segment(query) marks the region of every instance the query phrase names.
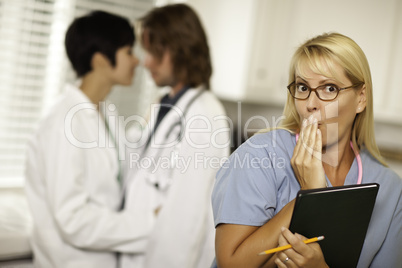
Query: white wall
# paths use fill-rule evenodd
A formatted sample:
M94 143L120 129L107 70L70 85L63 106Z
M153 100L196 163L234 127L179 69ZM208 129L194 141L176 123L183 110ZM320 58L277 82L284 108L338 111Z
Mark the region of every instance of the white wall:
M376 119L385 122L390 122L402 125L402 105L398 105L402 97L402 85L399 76L402 72L402 0L339 0L335 1L329 0L188 0L187 2L197 10L203 21L208 33L214 63L213 88L217 95L226 100L268 104L281 104L285 102L289 62L295 48L307 39L322 33L335 31L349 36L358 43L366 54L371 67L374 87L374 102Z
M250 53L246 53L252 49L252 38L253 34L251 30L254 26L253 18L255 1L244 1L222 0L215 1L211 0L190 0L186 1L197 10L207 31L213 64L213 74L212 78L213 90L221 97L230 96L229 99L236 100L240 100L246 97L245 89L247 86L248 73L245 71L250 61Z

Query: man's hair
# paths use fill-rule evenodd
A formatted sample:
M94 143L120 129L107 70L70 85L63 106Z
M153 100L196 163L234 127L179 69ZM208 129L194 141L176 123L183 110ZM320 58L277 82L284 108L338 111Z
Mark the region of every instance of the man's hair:
M142 36L141 41L144 47L153 55L161 61L166 49L170 52L173 68L174 80L182 82L186 85L191 87L195 87L203 83L209 89L209 82L212 72L211 62L207 38L202 25L196 13L188 6L184 4L173 4L153 9L141 19L142 23Z
M65 39L65 46L68 57L78 77L82 77L93 69L91 67L91 61L93 56L97 51L108 58L113 66L115 66L115 57L116 51L120 48L128 45L133 46L135 39L134 29L127 19L120 16L101 11L94 11L82 17L76 18L68 28Z

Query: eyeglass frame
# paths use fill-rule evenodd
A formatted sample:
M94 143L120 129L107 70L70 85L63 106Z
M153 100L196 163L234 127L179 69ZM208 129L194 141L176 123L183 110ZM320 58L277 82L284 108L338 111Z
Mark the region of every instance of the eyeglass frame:
M308 99L313 91L314 91L316 95L320 100L325 101L331 101L337 98L339 94L340 91L359 86L363 84L364 84L364 82L360 82L347 87L342 88L338 88L337 93L337 95L332 99L322 99L317 92L317 89L326 85L321 85L315 88L312 88L306 85L309 89L309 93L307 97L305 98L299 98L294 96L291 91L290 87L294 84L296 85L296 81L294 81L288 85L287 88L291 96L295 99L300 100L304 100Z

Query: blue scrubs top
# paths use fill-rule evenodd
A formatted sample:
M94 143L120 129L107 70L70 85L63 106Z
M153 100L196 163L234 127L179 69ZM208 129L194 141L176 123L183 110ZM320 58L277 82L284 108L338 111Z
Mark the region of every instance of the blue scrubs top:
M274 130L269 132L255 135L239 147L231 156L218 172L212 196L212 202L214 214L215 226L222 223L255 226L262 226L274 216L289 202L295 198L300 186L295 176L290 162L296 143L295 136L286 130ZM358 267L402 267L402 207L401 203L402 181L397 174L374 159L368 151L364 149L360 153L363 169L362 183L379 183L380 187L376 202L359 261ZM357 184L358 176L358 166L355 158L345 180L345 185ZM327 177L327 184L331 185ZM212 267L216 267L215 261Z

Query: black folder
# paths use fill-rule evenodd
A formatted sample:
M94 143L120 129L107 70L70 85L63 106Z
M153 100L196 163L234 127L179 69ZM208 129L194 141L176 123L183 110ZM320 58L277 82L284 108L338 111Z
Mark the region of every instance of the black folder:
M323 236L326 238L319 242L327 264L332 268L340 268L356 267L358 262L372 213L379 188L379 185L375 183L366 184L324 188L307 190L300 190L297 196L289 230L301 234L308 238Z

